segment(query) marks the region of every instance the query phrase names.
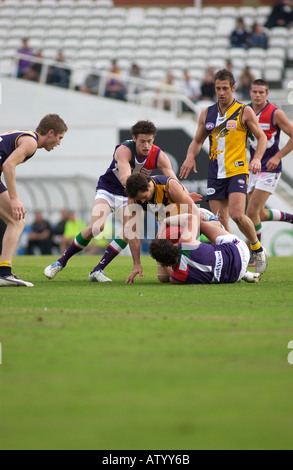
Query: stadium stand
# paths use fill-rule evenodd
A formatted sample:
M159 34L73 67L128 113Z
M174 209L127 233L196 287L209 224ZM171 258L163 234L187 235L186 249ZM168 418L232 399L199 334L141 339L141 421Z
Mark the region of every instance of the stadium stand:
M63 52L67 68L72 68L70 88L77 89L91 69L99 70L102 78L99 94L103 95L103 88L111 59L116 58L127 83L130 66L134 61L141 69L141 74L148 82L143 86L148 96L129 96L128 99L148 101L150 105L160 105L160 100L150 100L150 91L156 92L168 70L172 72L176 81L181 80L184 68L188 70L192 78L202 81L207 68L211 65L214 69L223 68L229 58L238 77L245 66L249 66L253 75L268 80L271 90L278 90L278 104L286 105L286 89L293 75L291 68L293 64L293 29L277 27L266 31L269 38L269 48L265 50L257 48L248 49L230 48L229 38L238 17L242 16L249 27L256 21L263 25L270 11L270 6L255 7L251 6L193 7L115 7L110 0L27 0L1 0L0 5L0 43L2 54L0 61L0 76L16 76L17 51L24 36L28 38L30 47L36 50L41 49L44 65L41 81L45 83L47 69L55 59L59 50ZM171 111L180 111L181 106L175 103ZM292 113L288 105L286 111ZM162 91L167 92L166 86ZM279 92L283 87L284 93Z

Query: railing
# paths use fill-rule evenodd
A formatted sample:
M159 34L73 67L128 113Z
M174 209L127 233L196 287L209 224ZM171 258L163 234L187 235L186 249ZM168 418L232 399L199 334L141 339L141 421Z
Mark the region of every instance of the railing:
M128 91L126 95L127 101L138 104L164 110L164 102L168 101L170 105L169 111L178 117L183 114L183 104L194 116L197 120L201 111L201 106L194 103L174 85L165 84L157 80L146 80L142 78L133 77L125 73L121 75L121 80L125 84ZM85 67L77 64L77 65L67 62L58 62L50 59L40 58L34 56L16 53L11 60L11 71L5 74L15 78L17 75L17 66L20 59L24 60L28 60L32 63L42 64L39 83L46 84L48 74L50 67L65 68L71 71L68 88L72 90L76 89L77 85L81 85L81 83L77 83L75 77L77 73L82 72L84 77L88 74L96 74L99 78L98 96L105 96L106 83L109 77L109 71L99 70L93 67ZM139 93L132 93L138 87L144 90Z

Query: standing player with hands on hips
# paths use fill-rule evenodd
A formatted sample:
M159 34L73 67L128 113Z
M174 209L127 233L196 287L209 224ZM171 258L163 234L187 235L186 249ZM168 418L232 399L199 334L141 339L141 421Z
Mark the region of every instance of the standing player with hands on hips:
M12 261L21 235L25 226L25 218L26 210L19 198L16 186L15 170L17 165L23 163L34 155L37 149L42 148L48 151L59 145L67 130L67 127L63 120L56 114L47 114L40 122L36 131L11 131L0 135L0 216L7 226L4 235L2 243L2 251L0 265L0 287L33 287L32 283L21 280L19 277L12 273ZM1 179L2 172L4 176L6 187Z
M249 169L254 175L261 170L261 159L266 149L267 139L258 122L254 112L251 108L235 100L233 94L235 90L235 80L233 74L224 68L218 71L214 78L215 90L218 102L202 111L199 120L198 128L194 138L189 146L186 158L181 167L179 177L187 178L191 170L196 171L195 158L200 151L205 140L209 137L210 148L209 155L208 182L207 198L212 211L219 219L227 231L231 233L229 225L229 216L234 220L240 230L246 237L250 243L250 247L255 257L255 271L262 274L266 269L267 265L266 254L257 237L254 225L250 218L245 213L247 188ZM248 168L246 152L246 143L248 130L257 138L257 144L254 157Z

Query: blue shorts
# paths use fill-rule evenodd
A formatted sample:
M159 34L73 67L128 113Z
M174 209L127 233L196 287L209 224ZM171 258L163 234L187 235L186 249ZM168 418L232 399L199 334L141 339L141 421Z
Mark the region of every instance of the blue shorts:
M208 182L207 195L206 200L223 199L227 199L231 193L237 192L247 194L248 180L248 174L240 174L230 177L221 179L213 178L208 178Z
M6 190L7 192L7 189L3 183L2 183L0 179L0 194L5 192Z

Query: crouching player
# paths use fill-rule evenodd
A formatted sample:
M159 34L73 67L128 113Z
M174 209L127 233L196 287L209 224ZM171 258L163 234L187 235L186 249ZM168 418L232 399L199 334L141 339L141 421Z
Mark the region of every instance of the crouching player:
M164 228L162 224L158 234L158 238L152 241L149 248L150 254L158 262L158 275L160 282L170 282L174 284L202 284L225 283L234 283L243 280L253 283L259 282L261 274L248 272L247 268L250 256L249 250L245 242L241 240L235 235L228 232L216 221L205 221L197 215L191 214L180 214L166 219L166 225L181 226L179 243L175 244L166 238L161 238ZM199 228L201 232L210 240L211 244L203 243L198 240Z

